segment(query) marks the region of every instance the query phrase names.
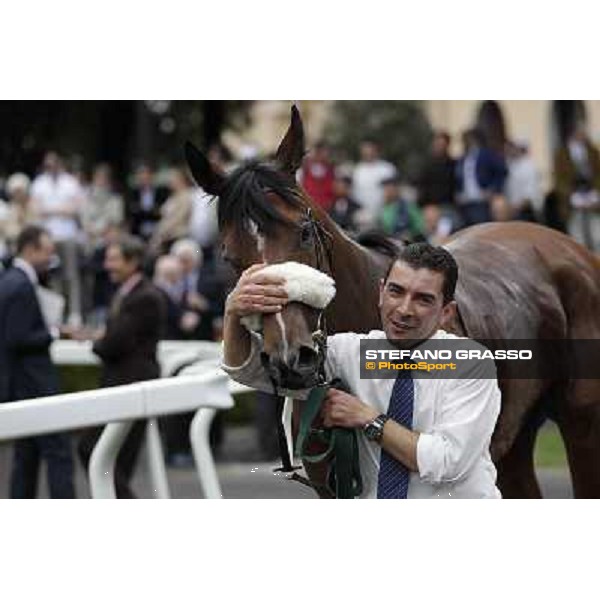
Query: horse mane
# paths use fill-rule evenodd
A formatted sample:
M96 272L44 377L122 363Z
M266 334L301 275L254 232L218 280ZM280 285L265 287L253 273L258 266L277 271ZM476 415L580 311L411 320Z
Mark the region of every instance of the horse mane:
M245 162L227 176L220 193L217 208L219 230L231 226L241 231L249 231L250 223L255 223L261 233L268 235L276 223L291 226L295 225L278 211L268 197L270 193L276 195L285 203L294 208L310 207L314 209L317 215L322 212L300 188L293 177L282 171L272 164L255 160ZM375 230L359 235L356 242L364 248L392 258L397 255L404 242L387 237L382 233Z
M367 231L357 236L356 242L367 249L374 250L384 255L392 258L396 257L399 251L406 243L401 240L395 240L378 231Z
M301 207L304 203L303 198L294 178L278 170L273 165L263 162L252 160L244 163L233 171L226 179L219 197L217 212L219 227L233 226L242 230L248 230L250 222L254 222L260 231L268 234L275 223L294 225L276 210L268 198L268 193L274 193L285 202L294 207Z

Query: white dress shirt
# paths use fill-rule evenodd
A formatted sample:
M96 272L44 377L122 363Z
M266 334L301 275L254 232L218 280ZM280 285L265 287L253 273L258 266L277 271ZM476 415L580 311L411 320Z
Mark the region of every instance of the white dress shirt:
M534 162L530 156L526 155L510 160L508 166L508 175L505 184L505 194L510 204L519 207L524 200L529 200L538 214L543 210L543 196L540 184L539 174Z
M202 190L197 190L193 196L193 204L192 215L190 219L190 235L203 249L214 244L218 236L217 204L212 201L212 196L208 195Z
M80 211L83 193L81 187L75 178L68 173L62 172L55 177L47 173L40 174L32 183L31 194L33 203L39 213L58 211L73 211L73 216L57 215L43 217L43 223L55 241L61 241L74 239L78 236L79 228L76 220Z
M472 150L465 156L463 164L463 178L464 202L483 201L484 194L478 183L476 169L479 152L478 150Z
M417 448L418 472L411 472L407 498L501 498L500 493L496 486L496 470L489 454L490 441L500 410L500 393L496 379L443 379L432 376L425 378L414 378L413 430L419 433ZM383 331L374 330L367 334L343 333L328 337L326 369L328 376L338 376L361 401L373 407L380 413L387 412L395 379L360 379L360 339L386 339ZM253 335L251 355L239 367L221 366L234 379L246 385L269 392L273 390L260 361L259 340ZM377 443L368 440L359 429L359 445L360 467L363 480L363 498L376 498L381 448ZM439 330L432 339L459 339L452 334ZM288 395L302 399L308 395L306 391L290 391Z
M353 186L352 193L354 199L363 208L368 210L375 218L381 209L384 203L384 194L382 184L383 181L396 175L397 171L394 165L384 160L379 159L371 162L359 162L352 173Z

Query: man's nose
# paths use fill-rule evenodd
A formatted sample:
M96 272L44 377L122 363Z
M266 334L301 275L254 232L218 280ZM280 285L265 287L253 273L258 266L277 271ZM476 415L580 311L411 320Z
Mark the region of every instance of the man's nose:
M407 295L400 300L396 307L397 312L402 316L411 316L414 312L414 305L411 297Z

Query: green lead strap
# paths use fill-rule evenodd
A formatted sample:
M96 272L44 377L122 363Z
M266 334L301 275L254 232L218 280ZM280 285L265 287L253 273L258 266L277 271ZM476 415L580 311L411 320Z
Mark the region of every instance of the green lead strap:
M327 485L336 498L343 499L354 498L362 493L362 478L360 472L358 441L358 432L354 429L337 427L318 430L312 429L312 424L319 413L330 385L323 385L313 388L304 404L296 444L297 449L301 459L311 463L318 463L331 456L332 462L327 479ZM327 444L326 450L318 454L309 454L306 449L307 442L311 435L319 435L322 441Z

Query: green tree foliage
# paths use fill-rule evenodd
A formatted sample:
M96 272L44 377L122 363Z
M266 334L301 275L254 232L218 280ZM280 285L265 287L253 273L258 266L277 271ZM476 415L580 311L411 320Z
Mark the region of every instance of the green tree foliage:
M420 101L335 101L325 128L324 137L331 145L339 159L357 161L360 141L366 138L374 140L380 145L383 157L396 165L399 169L402 177L412 182L417 176L427 155L431 138L431 128Z

